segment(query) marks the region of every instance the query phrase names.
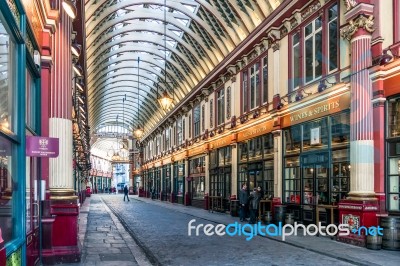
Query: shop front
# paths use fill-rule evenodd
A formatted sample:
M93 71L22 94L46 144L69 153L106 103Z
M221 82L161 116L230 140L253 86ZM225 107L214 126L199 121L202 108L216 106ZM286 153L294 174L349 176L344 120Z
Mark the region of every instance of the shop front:
M181 160L176 162L173 164L174 183L173 194L173 202L175 203L184 204L185 188L185 160Z
M350 189L350 151L349 147L350 131L349 94L335 99L313 105L292 113L284 118L283 137L283 203L287 205L287 211L293 213L295 220L301 221L307 224L316 222L316 209L318 205L331 206L336 209L339 200L345 199ZM330 212L321 212L318 218L321 222L328 222Z
M171 164L167 164L162 167L162 189L161 200L164 201L169 201L171 193Z
M227 146L216 149L210 152L210 163L209 167L210 177L210 199L218 203L218 207L222 210L229 210L229 202L231 194L232 172L232 150L231 146Z
M386 157L387 167L386 171L387 175L386 180L386 189L387 209L390 215L400 215L400 199L399 201L400 194L400 148L400 96L396 95L387 99L387 110L386 151L387 149Z
M273 121L267 121L248 129L244 130L238 133L238 141L237 145L238 149L238 168L237 190L236 192L238 196L243 184L247 184L247 189L249 193L255 188L261 187L262 193L262 198L272 199L274 196L274 140L273 135L271 132L273 128Z
M190 197L190 201L192 206L200 208L204 208L205 185L205 156L201 156L189 159L189 175L187 179L188 183Z

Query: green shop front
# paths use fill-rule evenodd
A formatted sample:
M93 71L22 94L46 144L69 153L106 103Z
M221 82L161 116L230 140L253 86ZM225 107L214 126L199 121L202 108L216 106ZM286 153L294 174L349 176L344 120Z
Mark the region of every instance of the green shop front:
M317 206L326 206L325 211L319 212L318 221L325 222L332 219L337 220L337 217L330 217L330 208L337 210L336 206L340 200L345 198L350 190L350 152L349 148L350 128L350 119L349 110L350 98L349 93L319 102L295 111L283 118L282 142L283 146L283 196L282 201L287 207L287 212L294 213L294 219L306 223L316 223ZM333 214L337 216L337 211Z

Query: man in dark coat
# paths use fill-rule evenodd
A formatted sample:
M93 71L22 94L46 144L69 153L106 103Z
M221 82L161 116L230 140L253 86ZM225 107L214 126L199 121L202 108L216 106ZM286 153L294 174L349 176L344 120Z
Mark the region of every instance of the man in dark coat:
M130 200L128 196L128 194L129 190L127 185L125 185L124 188L124 202L125 200L125 196L128 200L129 202Z
M239 199L240 211L239 209L240 220L242 223L245 219L246 217L246 209L248 202L248 198L247 187L246 183L243 183L242 186L242 188L239 193Z
M259 188L254 188L253 193L252 191L249 198L250 204L250 224L255 224L258 216L257 213L258 213L259 203L261 199L261 194L260 196L261 188L262 187L257 187Z

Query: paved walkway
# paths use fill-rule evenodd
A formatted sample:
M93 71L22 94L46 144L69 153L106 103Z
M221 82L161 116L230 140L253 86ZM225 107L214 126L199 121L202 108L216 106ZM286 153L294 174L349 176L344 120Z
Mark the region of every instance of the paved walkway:
M70 265L79 265L124 266L142 265L141 266L153 265L148 259L141 249L126 231L118 219L110 210L99 195L92 195L92 197L87 198L81 208L79 218L79 239L82 249L82 254L81 263L69 264Z
M81 209L79 224L80 228L79 238L82 245L82 262L76 265L145 265L167 264L172 265L190 265L189 259L195 254L188 254L179 247L163 246L160 240L163 236L158 236L156 231L165 233L167 237L174 238L183 245L185 241L194 246L188 236L179 236L179 231L187 230L187 221L173 221L173 213L182 220L183 215L189 219L197 219L198 223L206 221L217 223L228 224L238 222L239 218L216 212L212 213L205 210L143 198L131 197L131 202L123 202L122 195L105 195L100 194L87 198ZM274 242L276 252L288 257L302 249L306 255L315 257L314 263L308 264L299 257L296 264L317 265L321 263L339 265L351 264L356 265L399 265L400 257L400 252L383 250L375 251L338 242L326 237L300 236L290 236L284 243L279 237L257 237L257 241L251 240L251 243L263 245L263 238L265 243ZM238 240L232 239L226 245L226 250L238 244ZM220 240L216 240L216 247L217 253L225 249L225 244L221 247ZM165 229L161 228L164 224L173 229L175 237ZM205 243L212 245L215 239L205 239ZM173 259L183 257L178 263L171 261L168 255ZM207 259L197 255L197 262ZM232 265L240 265L239 261L232 260ZM176 249L176 254L170 255L171 248ZM167 257L163 264L158 262ZM258 265L257 261L253 261L253 265ZM275 261L275 265L284 265ZM157 222L149 224L148 220ZM213 254L202 253L206 256ZM199 237L198 242L203 241ZM217 265L220 261L214 261Z

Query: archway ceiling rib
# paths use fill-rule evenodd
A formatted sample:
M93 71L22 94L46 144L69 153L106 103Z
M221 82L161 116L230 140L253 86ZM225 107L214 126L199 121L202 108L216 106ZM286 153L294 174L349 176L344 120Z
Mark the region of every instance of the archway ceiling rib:
M146 130L151 130L167 113L158 106L157 93L167 90L177 104L194 88L242 41L273 11L281 4L282 0L167 0L166 33L164 29L164 0L88 0L85 5L86 11L87 81L88 85L89 125L96 130L105 125L114 124L117 114L124 127L131 130L143 125ZM137 60L140 56L139 77ZM121 98L127 97L124 107ZM138 88L141 96L138 102ZM138 120L138 110L141 114Z

